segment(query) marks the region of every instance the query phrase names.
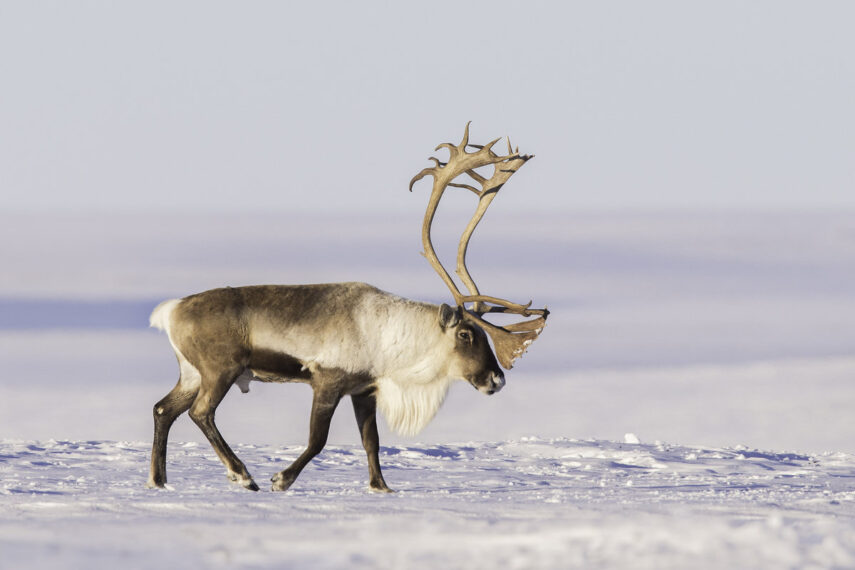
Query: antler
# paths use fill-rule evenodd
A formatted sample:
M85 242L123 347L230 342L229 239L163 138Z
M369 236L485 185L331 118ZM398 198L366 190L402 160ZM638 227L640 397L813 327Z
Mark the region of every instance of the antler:
M514 362L538 336L544 327L549 311L545 309L530 309L531 301L526 304L514 303L504 299L481 294L466 266L466 253L471 236L497 193L512 175L533 156L519 154L519 149L513 150L508 139L508 154L504 156L497 155L492 149L499 138L484 145L469 144L469 123L467 123L461 144L441 143L435 150L446 148L450 151L447 163L431 157L436 166L426 168L413 177L409 186L411 192L414 183L429 175L433 177L434 181L422 228L422 238L425 256L450 290L456 303L465 310L464 317L480 325L491 337L500 363L507 369L512 368ZM452 278L440 262L433 247L430 234L431 226L441 197L448 186L466 189L479 196L477 209L463 233L458 247L456 272L468 290L470 295L463 295ZM536 318L504 326L498 326L483 320L482 314L498 312L525 316L540 315ZM495 170L489 179L481 175L474 169L492 164ZM468 183L454 182L456 178L465 172L480 189ZM467 152L466 147L475 148L476 152ZM466 309L466 303L472 303L472 309Z

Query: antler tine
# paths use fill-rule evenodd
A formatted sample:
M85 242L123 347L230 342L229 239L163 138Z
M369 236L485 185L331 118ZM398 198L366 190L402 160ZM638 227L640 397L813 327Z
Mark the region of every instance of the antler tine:
M471 120L466 123L462 140L460 144L460 148L463 149L468 145L469 137L469 129L471 124Z
M412 178L409 184L409 191L412 192L414 184L423 178L428 175L433 175L434 169L440 167L437 160L437 166L425 168L417 174Z
M502 138L500 137L489 142L485 145L482 147L487 150L487 152L492 154L494 155L496 154L492 152L492 147Z
M476 181L483 186L485 184L488 179L485 178L478 173L474 170L470 170L466 172L466 174L473 178Z
M471 191L477 195L480 196L482 192L470 185L463 183L457 183L451 182L447 185L454 187L462 188L467 189Z

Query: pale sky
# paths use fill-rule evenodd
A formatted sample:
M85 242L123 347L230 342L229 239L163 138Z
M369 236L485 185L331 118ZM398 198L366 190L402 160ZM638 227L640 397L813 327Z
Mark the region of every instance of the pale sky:
M2 210L191 211L420 210L406 191L409 178L423 168L437 143L459 141L465 121L472 120L472 140L480 143L504 134L534 158L503 190L504 207L561 210L855 208L855 3L847 2L384 2L2 2L0 6L0 186Z

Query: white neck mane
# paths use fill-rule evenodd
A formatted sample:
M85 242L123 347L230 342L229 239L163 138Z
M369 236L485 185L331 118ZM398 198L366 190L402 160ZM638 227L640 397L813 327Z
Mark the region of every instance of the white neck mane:
M376 383L377 389L375 394L378 407L392 430L402 435L411 436L420 432L433 418L444 401L452 380L448 378L442 378L426 383L420 383L408 382L406 378L401 381L390 378L378 378Z
M453 379L447 376L445 361L448 349L442 347L443 335L438 323L438 306L408 300L385 293L365 298L362 314L371 316L361 327L366 337L373 340L363 345L378 348L366 356L366 367L376 379L376 404L392 430L403 435L414 435L421 431L433 418L442 404ZM379 319L385 324L379 329L376 324Z

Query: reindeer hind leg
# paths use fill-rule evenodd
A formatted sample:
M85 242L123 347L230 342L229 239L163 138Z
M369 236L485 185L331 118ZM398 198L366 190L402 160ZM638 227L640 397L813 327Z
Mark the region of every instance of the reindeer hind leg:
M214 420L215 410L231 386L242 371L239 367L219 374L207 374L203 372L199 391L190 407L189 415L195 424L200 428L227 469L227 475L230 480L250 490L258 492L259 488L248 472L244 464L227 444L217 427Z
M175 387L162 399L156 403L153 410L154 422L154 433L151 457L151 464L147 487L152 488L163 488L167 481L166 472L166 456L168 436L170 429L176 418L189 409L197 394L198 388L189 388L179 380Z

